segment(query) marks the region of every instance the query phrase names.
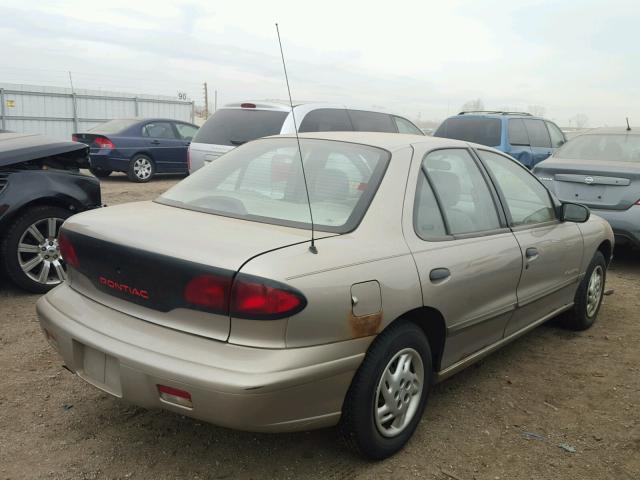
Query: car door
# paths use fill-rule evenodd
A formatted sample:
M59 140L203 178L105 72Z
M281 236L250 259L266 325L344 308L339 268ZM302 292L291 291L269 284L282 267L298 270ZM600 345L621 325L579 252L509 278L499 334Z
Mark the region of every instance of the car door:
M532 162L530 168L549 157L553 153L550 136L543 120L537 119L522 119L528 134L531 146L532 156Z
M475 352L500 340L517 304L516 287L521 274L522 262L520 249L514 236L506 226L506 218L498 207L497 196L486 174L468 149L462 148L441 149L430 151L416 147L405 200L404 227L405 237L415 260L422 289L424 305L438 310L444 317L447 327L447 339L441 367L446 368Z
M528 134L523 121L521 118L512 118L508 120L508 149L506 152L521 163L531 169L533 165L533 159L532 150Z
M581 234L576 224L569 222L560 222L557 218L554 204L548 191L530 172L508 157L487 150L477 149L478 154L488 169L499 192L506 211L509 224L521 249L523 265L522 272L517 289L517 309L506 328L505 337L536 321L561 310L571 305L577 285L583 253L583 242Z
M149 151L155 163L157 173L168 172L176 172L184 169L183 165L186 163L186 153L183 140L179 138L171 122L165 121L156 121L146 123L142 128L142 135Z
M179 171L187 173L188 169L187 154L190 143L198 130L198 126L180 122L175 122L174 125L182 145L182 149L180 153L180 163L176 166Z

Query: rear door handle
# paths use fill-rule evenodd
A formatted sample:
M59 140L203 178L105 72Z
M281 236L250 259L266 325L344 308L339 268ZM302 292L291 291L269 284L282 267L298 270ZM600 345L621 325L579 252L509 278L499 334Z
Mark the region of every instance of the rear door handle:
M159 145L160 143L160 141L156 140L152 140L150 143L154 145Z
M525 253L527 260L531 261L537 258L539 255L538 249L534 247L530 247L528 248L527 248Z
M430 271L429 277L432 282L436 282L441 281L449 277L450 277L450 273L449 269L445 268L437 268Z

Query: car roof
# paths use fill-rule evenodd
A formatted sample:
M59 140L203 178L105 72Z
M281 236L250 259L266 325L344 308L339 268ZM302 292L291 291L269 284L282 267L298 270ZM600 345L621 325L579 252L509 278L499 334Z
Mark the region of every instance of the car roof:
M628 130L626 126L620 126L618 127L604 127L594 128L581 133L580 135L608 134L629 135L640 135L640 128Z
M496 111L495 111L462 111L457 114L447 118L475 118L479 117L500 118L516 118L539 119L543 119L543 117L536 116L525 112Z
M463 147L476 146L468 142L440 137L436 137L408 134L377 132L364 132L354 131L352 132L325 132L301 133L298 138L331 140L372 146L384 149L392 152L393 151L413 145L424 144L431 148L450 147ZM295 138L294 134L278 135L266 138L274 138L281 137L290 138Z
M0 167L14 165L23 162L53 155L67 153L73 151L87 149L86 145L76 142L60 140L44 136L39 134L19 133L0 133Z
M304 106L305 110L322 109L346 109L389 114L401 116L392 112L380 108L376 108L357 105L348 105L336 103L324 102L295 102L293 107L297 109ZM291 112L291 107L289 102L278 100L269 100L261 101L245 100L247 101L228 103L218 109L241 109L243 104L254 104L256 110L272 110L286 112Z
M162 121L169 122L177 122L191 124L193 123L187 121L168 118L156 117L120 117L111 119L101 123L106 123L113 120L120 120L136 122L147 122L151 121L156 122Z

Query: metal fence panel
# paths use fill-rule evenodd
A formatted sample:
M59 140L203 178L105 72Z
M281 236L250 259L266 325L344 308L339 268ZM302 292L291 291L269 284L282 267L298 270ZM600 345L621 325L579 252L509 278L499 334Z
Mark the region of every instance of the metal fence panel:
M55 87L7 84L0 83L0 128L19 132L39 133L68 140L73 132L88 129L110 119L128 117L160 117L193 122L194 106L193 102L176 100L170 97L119 93L76 89L76 90Z

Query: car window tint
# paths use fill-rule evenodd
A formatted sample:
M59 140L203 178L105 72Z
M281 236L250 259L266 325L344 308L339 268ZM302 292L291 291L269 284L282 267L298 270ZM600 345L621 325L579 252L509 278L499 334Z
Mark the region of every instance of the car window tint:
M353 126L356 131L375 132L398 132L395 125L390 115L382 113L354 110L348 110Z
M517 145L526 146L530 145L529 138L522 119L510 119L508 122L508 129L509 141L510 145Z
M252 109L238 109L224 108L216 111L200 128L193 139L193 143L201 143L232 146L236 146L262 137L280 134L285 120L289 113L285 111L279 111Z
M550 221L556 218L551 198L546 188L527 170L521 166L514 160L495 153L483 150L478 150L479 155L492 173L506 201L508 210L512 220L512 226L528 225Z
M446 236L446 231L443 219L435 197L422 168L418 178L418 182L414 204L414 227L417 235L424 240L435 239Z
M563 134L559 128L554 124L550 122L546 122L549 132L551 140L551 144L553 148L558 148L563 145L566 141Z
M142 135L146 137L155 138L172 139L176 138L173 128L169 122L152 122L144 125L142 129Z
M449 234L463 234L487 231L500 228L498 216L489 188L478 167L468 151L464 149L447 149L431 152L424 157L422 165L434 189L445 218Z
M524 119L523 121L527 130L530 141L532 147L551 147L551 143L549 133L542 120L532 119Z
M487 118L471 115L452 117L446 120L438 128L433 136L462 140L489 146L499 146L501 142L501 120L496 118Z
M395 122L397 129L399 133L422 135L425 134L413 124L409 121L401 117L395 116L393 118Z
M192 140L198 130L198 128L192 125L180 123L176 123L175 125L181 138L185 140Z
M319 109L309 112L303 119L299 128L299 132L312 132L335 131L354 131L346 109L335 109Z

